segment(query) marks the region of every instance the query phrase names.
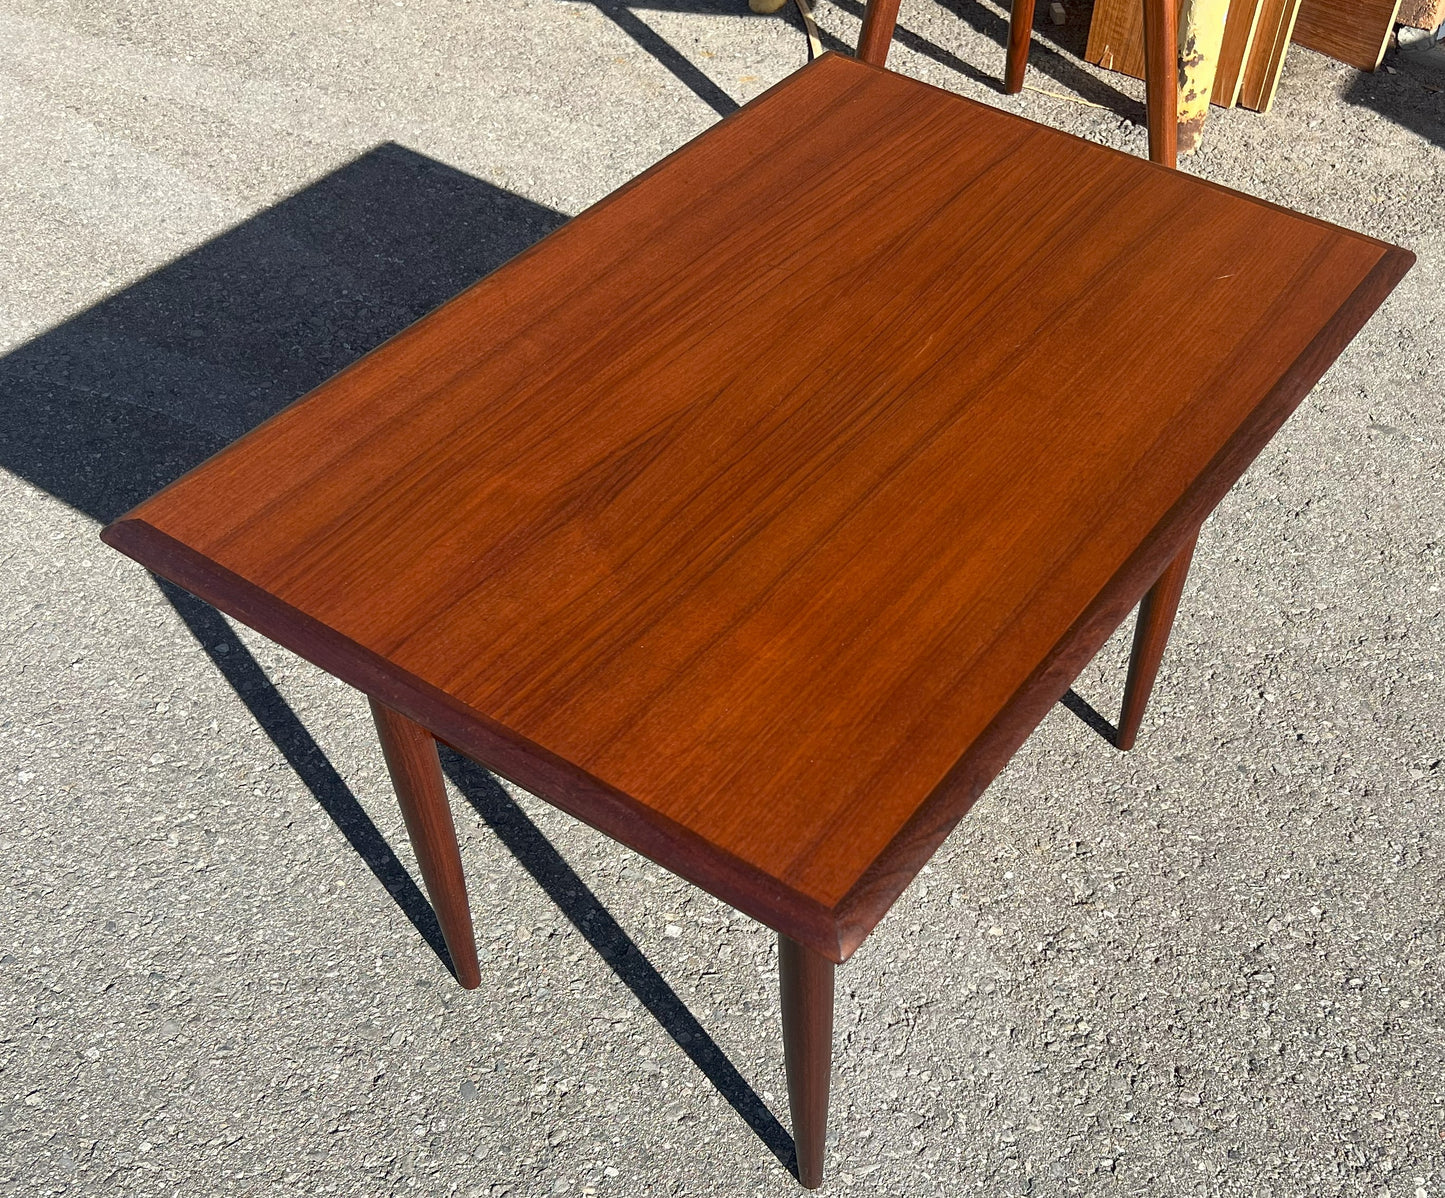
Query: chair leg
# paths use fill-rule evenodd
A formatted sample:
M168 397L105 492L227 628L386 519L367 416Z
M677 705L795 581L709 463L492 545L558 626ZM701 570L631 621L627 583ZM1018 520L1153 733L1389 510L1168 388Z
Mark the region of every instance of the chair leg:
M900 0L868 0L864 15L856 57L862 61L881 67L885 66L896 23Z
M1018 94L1023 88L1035 8L1035 0L1012 0L1005 77L1005 93Z
M1134 746L1175 618L1197 539L1197 532L1170 564L1141 601L1115 744L1120 750L1129 750Z
M835 963L779 934L780 985L785 1066L799 1182L808 1189L818 1188L822 1183L830 1080L834 1001Z
M436 742L426 729L372 698L371 709L388 768L411 841L459 983L468 990L479 986L480 974L464 876L457 839L441 771Z
M1178 78L1178 41L1176 0L1143 0L1147 121L1150 159L1173 169L1177 165Z

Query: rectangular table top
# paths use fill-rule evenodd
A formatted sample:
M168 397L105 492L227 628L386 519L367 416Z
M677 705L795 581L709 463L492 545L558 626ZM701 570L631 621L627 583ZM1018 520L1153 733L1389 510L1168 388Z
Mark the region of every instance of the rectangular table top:
M112 525L106 541L424 725L455 747L836 961L846 957L1413 261L1407 252L831 54L803 69Z

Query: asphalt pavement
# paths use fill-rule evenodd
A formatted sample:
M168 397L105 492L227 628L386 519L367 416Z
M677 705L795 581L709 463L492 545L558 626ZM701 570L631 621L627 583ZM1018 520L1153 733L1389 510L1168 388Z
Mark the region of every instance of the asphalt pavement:
M446 971L362 697L102 547L98 527L806 61L796 10L755 17L741 0L656 0L649 6L543 0L4 1L0 6L0 741L0 1192L38 1195L792 1195L772 933L474 766L447 760L481 950L482 988L463 993ZM1213 110L1192 173L1410 247L1420 262L1205 525L1171 648L1138 749L1118 754L1080 713L1117 711L1130 631L1121 630L1052 713L839 976L829 1191L874 1195L1445 1195L1445 633L1441 589L1445 549L1445 101L1434 70L1393 54L1370 76L1295 47L1271 113ZM983 0L908 0L890 65L910 75L1136 154L1145 150L1140 84L1082 63L1088 8L1070 2L1065 26L1039 21L1027 92L1001 96L1005 10ZM856 39L858 0L823 0L816 16L829 47Z

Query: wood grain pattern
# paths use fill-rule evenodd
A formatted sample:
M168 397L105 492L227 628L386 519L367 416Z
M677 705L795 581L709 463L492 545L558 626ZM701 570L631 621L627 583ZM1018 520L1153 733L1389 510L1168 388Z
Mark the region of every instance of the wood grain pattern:
M1211 96L1211 103L1227 108L1237 105L1246 66L1257 36L1261 14L1268 0L1230 0L1218 65Z
M1256 111L1268 111L1277 89L1300 6L1300 0L1262 0L1259 27L1246 63L1240 87L1239 104Z
M1143 6L1139 0L1095 0L1086 52L1088 61L1139 79L1145 76L1143 24ZM1247 59L1255 33L1260 6L1270 0L1231 0L1219 62L1211 92L1211 103L1226 107L1233 106L1237 98L1243 64ZM1176 0L1176 12L1182 12L1185 0Z
M1293 35L1294 42L1366 71L1373 71L1380 65L1401 0L1301 0Z
M1143 29L1143 13L1142 0L1095 0L1092 13L1085 55L1087 61L1141 80L1144 73ZM1182 10L1183 0L1178 0L1178 7Z
M1410 265L1408 253L848 59L829 54L808 66L107 529L104 539L516 781L831 960L843 961Z

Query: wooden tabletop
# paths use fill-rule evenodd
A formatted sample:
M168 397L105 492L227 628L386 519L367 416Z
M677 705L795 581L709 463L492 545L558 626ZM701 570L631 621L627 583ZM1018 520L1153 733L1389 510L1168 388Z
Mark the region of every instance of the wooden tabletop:
M790 78L108 528L107 542L426 726L462 751L835 961L847 956L1412 262L1408 253L839 56L828 55Z

